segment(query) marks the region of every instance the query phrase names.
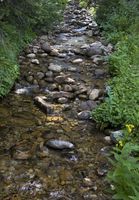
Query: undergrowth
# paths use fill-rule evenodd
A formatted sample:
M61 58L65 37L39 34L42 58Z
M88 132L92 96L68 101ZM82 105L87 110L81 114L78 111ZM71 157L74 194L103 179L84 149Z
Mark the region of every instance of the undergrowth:
M109 71L111 75L111 79L107 83L107 94L103 103L99 105L96 109L92 114L94 119L104 127L109 126L124 129L125 125L128 127L128 134L125 134L125 137L119 142L114 150L114 157L115 159L111 161L113 168L108 175L108 179L114 186L113 195L114 193L113 199L122 200L138 200L139 198L139 147L138 143L139 141L139 0L101 0L98 7L96 14L96 18L98 23L103 29L103 33L107 40L115 45L115 50L109 58ZM131 131L131 127L134 127L134 132Z
M22 48L30 42L37 35L35 34L42 31L46 33L61 19L61 14L65 5L66 0L41 0L37 1L33 0L27 0L21 1L15 0L13 1L5 0L0 2L0 97L6 95L10 90L19 74L19 69L18 64L17 57Z

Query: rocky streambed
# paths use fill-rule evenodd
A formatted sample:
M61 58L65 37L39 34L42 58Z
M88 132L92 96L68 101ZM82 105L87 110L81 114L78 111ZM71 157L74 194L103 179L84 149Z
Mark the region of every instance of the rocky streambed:
M113 49L112 45L107 43L101 36L98 25L87 11L74 3L70 2L65 11L64 22L57 26L51 35L42 35L32 42L21 54L19 58L21 75L12 92L4 99L0 103L0 199L11 200L17 199L42 200L55 200L59 199L72 200L107 200L112 198L107 192L110 187L106 181L105 176L108 170L108 162L106 158L111 147L104 139L104 135L97 130L91 112L96 106L102 102L106 93L106 79L109 77L107 63L107 56L111 53Z

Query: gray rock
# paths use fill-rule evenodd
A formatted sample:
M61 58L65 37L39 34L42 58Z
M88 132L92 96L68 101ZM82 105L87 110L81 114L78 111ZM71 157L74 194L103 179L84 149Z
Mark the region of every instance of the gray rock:
M52 50L52 48L48 42L44 42L46 43L43 43L41 47L45 52L49 54Z
M65 84L63 90L67 92L72 92L73 90L71 86L67 84Z
M52 49L52 51L50 53L51 56L59 56L59 53L57 49Z
M47 71L49 72L46 72L45 76L46 74L46 77L53 77L53 72L51 71Z
M104 69L96 69L95 72L95 76L98 77L106 75L104 74L106 73Z
M58 99L58 102L62 104L64 104L68 102L68 99L64 97L62 97Z
M100 94L100 90L98 89L94 89L90 92L89 97L90 100L95 100L99 98Z
M43 79L45 76L46 75L42 72L37 72L37 76L39 80Z
M52 140L47 141L46 146L51 147L51 148L60 150L67 149L73 149L74 147L74 145L70 142L62 140L50 139Z
M49 67L47 68L51 71L56 72L61 72L62 71L62 67L56 64L51 63Z
M32 58L31 63L39 65L39 60L37 59L33 59Z
M94 42L94 43L90 45L91 46L87 48L85 53L87 56L92 57L94 55L103 55L103 46L101 42Z
M48 56L48 54L47 53L43 53L39 55L41 56L40 57L44 58Z
M73 94L69 92L61 91L59 92L55 91L50 93L50 97L53 99L58 99L62 97L63 97L71 99L75 96Z
M34 82L33 81L33 76L29 75L31 76L29 76L25 79L30 83Z
M31 58L32 59L36 57L37 56L33 53L30 54L29 55L28 53L27 58Z
M119 131L111 131L110 134L111 141L116 144L117 142L124 138L124 134L122 130L117 130Z
M78 64L83 62L83 59L79 58L80 59L76 59L71 62L74 64Z
M108 170L108 165L106 164L102 164L97 170L97 174L100 176L105 176L107 174Z
M61 84L66 83L66 81L69 75L59 75L61 76L56 76L54 80L58 83Z
M78 119L83 120L89 120L91 118L91 114L90 111L83 111L79 113L78 114Z
M87 101L81 102L80 105L81 110L90 110L90 111L96 108L97 104L95 101L89 100Z

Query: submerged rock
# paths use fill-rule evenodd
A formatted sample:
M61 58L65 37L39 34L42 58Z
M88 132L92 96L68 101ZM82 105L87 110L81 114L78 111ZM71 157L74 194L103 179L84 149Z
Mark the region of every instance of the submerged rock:
M50 139L52 140L47 141L46 146L50 147L54 149L60 149L58 150L69 149L73 149L74 147L74 145L70 142L62 140Z

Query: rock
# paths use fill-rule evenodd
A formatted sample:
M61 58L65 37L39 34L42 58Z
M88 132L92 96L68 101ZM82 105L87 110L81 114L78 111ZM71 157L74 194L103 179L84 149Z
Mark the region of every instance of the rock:
M50 53L51 56L59 56L59 53L57 49L52 49L52 51Z
M21 94L32 95L30 94L35 93L39 91L39 86L38 85L34 85L32 86L26 87L18 89L16 89L15 93L17 94Z
M97 170L97 174L100 176L105 176L107 174L108 170L108 165L106 164L102 164Z
M42 72L37 72L37 76L39 80L43 79L45 76L46 75Z
M92 57L94 55L103 55L103 46L101 42L95 42L91 44L90 47L87 48L85 52L86 56Z
M90 100L95 100L99 98L100 94L100 90L98 89L94 89L90 92L89 97Z
M32 59L36 57L36 54L32 53L30 54L29 55L28 53L27 58L31 58Z
M83 62L83 59L79 58L80 59L76 59L71 62L74 64L78 64Z
M44 58L48 56L48 54L47 53L43 53L39 55L41 56L40 57Z
M95 101L89 100L87 101L81 102L80 105L80 109L83 110L90 110L91 111L97 107L97 103Z
M106 72L105 71L104 69L96 69L95 72L95 76L98 77L104 76Z
M54 91L50 93L50 97L53 99L57 99L63 97L71 99L75 96L72 94L73 93L63 91L57 92L58 91Z
M73 90L71 86L66 84L65 83L63 90L67 92L72 92Z
M60 150L67 149L73 149L74 147L74 145L70 142L62 140L50 139L52 140L47 141L46 146L51 147L51 148Z
M107 144L111 144L112 142L110 136L106 136L105 135L104 140Z
M39 65L39 60L37 59L33 59L32 58L31 63Z
M79 85L78 88L78 90L74 93L78 95L81 94L86 93L87 92L87 88L83 85Z
M102 148L101 147L100 154L107 157L111 155L112 153L112 146L106 146Z
M72 72L76 72L78 70L74 67L70 67L69 66L68 71Z
M26 80L30 83L32 83L34 78L32 77L34 76L27 76Z
M124 134L122 130L117 130L119 131L111 131L110 136L112 142L116 144L117 142L124 138Z
M15 158L13 159L20 160L26 160L31 158L32 156L30 152L28 151L22 151L24 152L20 151L16 151L13 157Z
M45 75L47 76L45 77L53 77L53 72L52 71L48 71Z
M68 102L68 99L64 97L62 97L58 99L58 103L64 104Z
M73 84L76 82L75 80L69 77L66 79L66 83Z
M56 76L54 80L58 83L61 84L66 83L66 81L69 75L63 75L59 76Z
M56 64L51 63L49 67L47 68L51 71L56 72L61 72L62 71L62 67Z
M47 113L51 113L53 109L52 108L50 104L46 102L47 98L44 96L36 96L34 99L35 104L44 112L47 114Z
M48 36L46 35L42 35L42 37L41 35L39 39L42 40L47 41L48 40Z
M90 111L83 111L79 113L78 114L78 119L83 120L89 120L91 118L91 114Z
M41 47L45 52L49 54L52 50L52 48L48 42L44 42L46 43L43 43Z

